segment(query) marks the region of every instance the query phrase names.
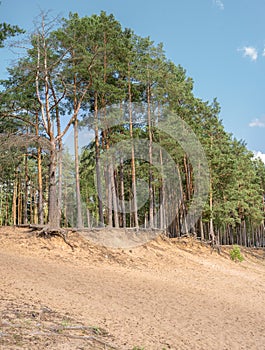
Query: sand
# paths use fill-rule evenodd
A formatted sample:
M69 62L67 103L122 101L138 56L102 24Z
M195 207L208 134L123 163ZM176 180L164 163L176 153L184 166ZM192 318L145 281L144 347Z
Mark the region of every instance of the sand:
M223 247L221 255L192 238L170 240L161 236L142 246L125 249L113 249L102 247L85 239L77 233L69 233L68 239L74 247L74 252L59 236L50 239L38 238L26 228L0 227L0 349L122 349L126 350L139 349L151 350L174 349L203 349L208 350L265 349L265 250L242 250L245 260L241 263L234 263L229 257L230 247Z

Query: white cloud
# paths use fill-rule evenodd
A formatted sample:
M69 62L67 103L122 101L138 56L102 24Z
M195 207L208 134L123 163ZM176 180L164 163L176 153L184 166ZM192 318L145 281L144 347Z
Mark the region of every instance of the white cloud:
M257 118L251 121L249 124L250 127L258 127L262 128L265 127L265 117L264 117L260 119Z
M239 49L239 51L243 51L243 56L245 57L249 57L252 61L256 61L258 57L258 52L256 48L250 46L246 46L241 49Z
M224 10L224 3L220 0L213 0L215 5L221 10Z
M265 47L263 50L262 56L265 57Z
M259 151L253 151L254 157L255 158L260 158L265 164L265 154Z

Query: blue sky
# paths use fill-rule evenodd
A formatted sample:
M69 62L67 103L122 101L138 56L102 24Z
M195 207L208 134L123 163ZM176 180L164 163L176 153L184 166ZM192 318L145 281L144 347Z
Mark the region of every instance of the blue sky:
M181 64L187 70L187 75L194 79L194 95L204 100L212 101L216 96L221 106L221 112L220 116L227 131L232 133L239 139L245 140L249 149L254 151L258 151L265 155L265 142L264 138L265 126L265 25L264 17L265 9L265 0L137 0L132 1L118 0L3 0L0 9L0 20L19 25L30 32L34 27L33 22L42 10L51 10L51 16L59 15L67 17L70 12L78 12L80 16L98 13L102 10L113 14L121 23L123 27L128 27L134 30L138 35L151 37L156 43L163 42L167 57L171 59L177 64ZM17 56L8 49L1 49L0 62L0 78L6 77L5 68Z

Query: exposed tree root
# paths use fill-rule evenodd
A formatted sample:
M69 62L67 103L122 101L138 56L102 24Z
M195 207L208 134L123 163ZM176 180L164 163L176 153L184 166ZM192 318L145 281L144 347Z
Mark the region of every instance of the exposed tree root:
M42 237L46 238L54 236L57 236L63 239L66 244L70 247L71 247L72 251L74 251L74 246L69 242L67 238L68 230L67 230L60 228L53 228L48 225L43 226L39 225L30 225L30 228L37 231L36 235L38 236L36 237Z

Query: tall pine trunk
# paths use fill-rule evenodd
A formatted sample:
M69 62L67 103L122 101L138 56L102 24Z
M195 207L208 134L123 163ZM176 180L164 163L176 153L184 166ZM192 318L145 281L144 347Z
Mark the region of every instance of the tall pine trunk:
M23 208L23 224L27 224L28 222L28 212L27 208L28 204L28 196L29 184L28 167L28 156L26 151L25 158L25 180L24 191Z
M124 183L124 173L123 164L123 160L121 157L120 164L120 190L121 202L122 220L122 225L125 229L126 225L126 219L125 204L125 200Z
M49 226L53 229L59 229L60 227L60 219L58 211L58 207L57 188L56 180L57 160L57 156L56 143L55 139L51 139L50 142L50 150L49 177L49 186L48 207L48 222Z
M43 189L42 170L42 156L41 154L42 152L40 147L38 147L37 154L37 159L38 177L38 221L40 225L43 225L44 223L43 201Z
M102 186L100 172L100 144L99 139L98 118L98 103L97 92L95 92L95 112L94 110L95 116L95 151L96 171L96 183L97 187L98 207L100 225L104 225L103 205L102 202Z
M17 173L16 171L15 176L13 183L13 188L12 205L12 224L15 225L17 224ZM8 201L7 202L8 204Z
M153 147L152 142L153 144L152 133L151 110L151 88L149 83L148 82L147 91L147 105L148 111L147 109L148 127L149 147L149 224L150 228L154 228L154 203L153 184L153 174L152 170L153 156L152 158Z
M75 159L75 172L76 192L76 196L77 216L77 228L83 228L82 209L81 196L80 189L80 185L79 166L79 156L78 137L78 122L77 117L74 122L74 139Z
M210 185L209 202L210 215L209 228L209 236L211 237L212 243L213 244L217 243L216 242L216 239L214 231L213 218L213 195L212 180L211 173L210 176Z
M160 229L166 229L166 221L165 202L165 185L164 172L163 155L161 147L160 149L160 157L159 157L161 173L161 184L159 190L159 198L160 210L159 208L160 214ZM159 137L159 142L161 145L161 140Z
M116 184L114 176L114 170L112 161L111 159L111 164L109 169L110 173L110 177L109 181L111 186L111 191L110 196L112 199L112 203L114 218L114 225L117 229L119 226L119 218L118 214L117 197L116 188Z
M128 63L128 87L129 107L129 127L130 131L131 149L131 168L132 176L131 174L132 182L132 209L133 213L134 225L138 230L139 227L138 212L137 197L136 176L135 157L135 153L133 141L133 121L132 100L131 84L130 69L130 63Z
M42 169L42 150L40 146L38 144L37 151L37 168L38 188L38 223L41 225L45 224L44 223L43 204L43 188ZM36 113L35 131L37 138L39 135L39 119L38 110Z
M213 187L212 170L210 166L210 176L209 201L210 216L209 229L209 235L211 238L211 239L213 246L216 242L216 239L214 231L213 218ZM210 139L210 147L212 153L213 143L213 137L211 134Z
M179 235L188 233L188 228L186 216L186 211L184 193L182 184L182 180L180 170L178 164L176 164L178 178L179 186L179 198L180 196L179 202L178 209L177 209L179 213L179 217L180 223L179 221L180 230Z

